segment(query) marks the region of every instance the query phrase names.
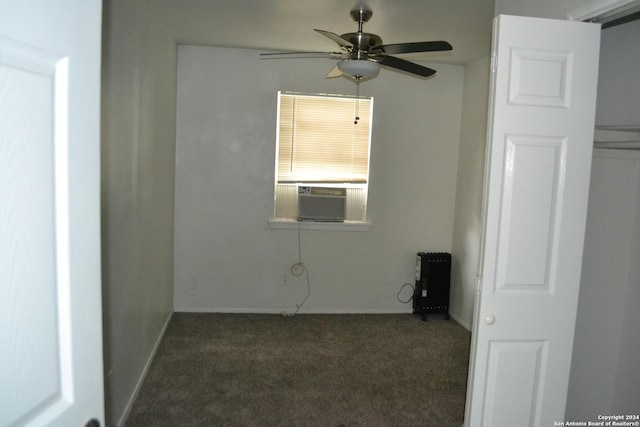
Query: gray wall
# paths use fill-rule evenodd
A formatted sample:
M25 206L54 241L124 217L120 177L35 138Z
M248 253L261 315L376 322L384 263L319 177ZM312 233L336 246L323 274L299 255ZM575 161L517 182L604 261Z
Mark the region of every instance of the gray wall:
M598 85L598 97L596 115L596 126L623 126L634 125L640 130L640 19L623 25L610 27L602 31L601 48L601 55Z
M271 312L292 311L306 293L306 282L293 278L282 284L282 276L298 258L297 230L271 230L267 221L272 217L276 120L276 94L278 90L355 94L355 84L345 78L325 79L324 75L334 64L323 59L260 60L256 51L213 47L179 46L178 88L175 246L175 310L180 311L250 311ZM383 69L377 78L361 83L361 94L374 97L368 216L373 224L368 231L329 231L303 230L301 234L303 259L311 274L312 293L301 312L411 312L411 304L402 304L396 297L401 285L414 280L416 251L451 251L463 93L464 66L436 64L436 78L424 80Z
M102 259L103 269L104 355L107 421L111 426L122 421L166 323L173 310L173 195L175 115L175 43L163 30L165 25L160 14L154 12L142 1L113 0L104 2L102 109Z
M637 410L638 396L637 389L640 379L637 358L640 345L637 329L640 322L640 314L636 308L640 297L640 270L637 262L640 256L640 151L606 150L595 150L593 163L580 295L575 333L572 366L567 405L567 419L596 420L598 414L630 414Z
M486 57L466 65L465 72L464 91L460 145L457 176L455 217L453 239L453 262L452 269L450 314L468 329L472 330L474 304L475 300L482 227L482 203L484 176L489 85L490 79L490 58Z

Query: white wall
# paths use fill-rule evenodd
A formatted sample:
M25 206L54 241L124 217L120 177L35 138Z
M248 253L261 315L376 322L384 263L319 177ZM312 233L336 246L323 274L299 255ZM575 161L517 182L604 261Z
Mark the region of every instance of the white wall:
M294 309L307 292L304 280L289 277L289 267L298 260L297 234L296 230L270 230L267 220L272 216L276 113L276 91L281 90L354 94L356 85L345 79L324 79L334 62L322 59L260 60L256 51L210 47L180 46L178 58L178 92L176 174L174 294L176 311L238 311L277 312ZM464 71L462 66L438 65L436 78L424 80L387 70L374 79L361 84L361 94L374 96L374 105L368 214L373 225L368 231L301 231L303 260L311 273L312 293L301 312L411 312L411 304L402 304L395 298L401 285L414 280L416 251L451 251ZM282 275L288 275L287 283L282 283Z
M461 137L458 164L453 242L453 252L450 306L450 315L471 331L472 327L482 228L482 204L484 175L490 68L490 58L486 57L466 65L465 71Z
M175 43L163 30L162 16L143 1L104 1L102 109L102 241L105 384L106 388L106 417L110 426L121 422L129 407L164 326L172 312L173 242L173 190L175 115Z

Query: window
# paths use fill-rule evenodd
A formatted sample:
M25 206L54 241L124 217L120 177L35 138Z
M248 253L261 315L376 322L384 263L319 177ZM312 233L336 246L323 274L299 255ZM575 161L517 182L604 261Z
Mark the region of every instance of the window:
M356 98L343 96L307 95L278 92L278 127L277 134L275 200L275 219L296 220L300 219L299 204L300 199L299 195L322 194L324 198L329 194L344 195L345 203L344 221L362 222L366 220L366 211L369 169L371 122L373 103L373 98ZM334 192L320 191L328 188L345 189Z

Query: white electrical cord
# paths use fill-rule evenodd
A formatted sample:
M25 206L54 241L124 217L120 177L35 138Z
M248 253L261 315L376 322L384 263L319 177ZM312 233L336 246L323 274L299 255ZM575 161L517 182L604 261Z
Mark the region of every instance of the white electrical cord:
M309 272L302 260L301 241L301 234L300 227L299 223L297 228L298 236L298 262L293 264L290 268L291 275L295 277L299 277L305 274L307 283L307 293L303 300L298 304L296 304L296 310L292 313L282 312L282 315L286 317L291 317L296 315L302 306L306 301L309 297L311 293L310 278Z

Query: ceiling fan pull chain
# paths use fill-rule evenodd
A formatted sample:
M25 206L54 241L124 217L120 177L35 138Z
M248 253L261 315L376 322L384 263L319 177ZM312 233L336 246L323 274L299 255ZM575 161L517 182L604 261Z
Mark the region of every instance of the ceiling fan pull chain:
M359 119L360 121L359 112L359 101L360 97L359 92L360 86L360 78L356 76L356 82L355 80L356 86L356 94L355 113L355 117L354 124L358 124Z

